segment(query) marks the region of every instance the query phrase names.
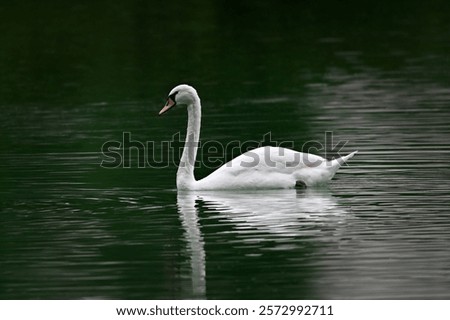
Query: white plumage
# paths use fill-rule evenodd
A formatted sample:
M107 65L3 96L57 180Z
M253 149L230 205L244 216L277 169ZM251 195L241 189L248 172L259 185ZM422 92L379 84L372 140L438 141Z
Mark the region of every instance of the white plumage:
M177 189L182 190L269 189L281 189L294 188L298 182L307 186L312 186L328 182L344 162L354 156L357 151L353 152L346 156L330 161L316 155L298 152L290 149L278 147L261 147L247 152L235 158L206 177L197 181L194 176L194 167L197 151L200 131L201 117L201 105L199 96L193 87L186 85L180 85L171 90L166 104L159 114L163 114L175 105L186 105L188 112L188 124L186 140L177 175Z

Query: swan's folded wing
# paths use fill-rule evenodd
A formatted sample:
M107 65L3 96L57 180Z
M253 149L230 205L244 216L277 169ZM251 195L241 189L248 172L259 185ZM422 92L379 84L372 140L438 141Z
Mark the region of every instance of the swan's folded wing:
M204 189L217 189L221 188L226 189L253 188L291 188L295 186L297 175L296 173L303 169L308 169L320 166L326 160L318 156L298 152L289 149L276 147L262 147L247 152L235 158L216 170L204 179L197 181L199 188Z
M262 171L267 173L275 171L281 173L290 174L302 168L312 168L320 166L325 160L325 159L319 156L311 154L298 152L290 149L277 147L261 147L247 152L237 157L220 168L226 167L237 174L239 174L244 171Z

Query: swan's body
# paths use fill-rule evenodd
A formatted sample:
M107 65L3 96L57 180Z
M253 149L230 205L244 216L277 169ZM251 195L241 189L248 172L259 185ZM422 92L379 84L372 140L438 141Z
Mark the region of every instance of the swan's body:
M175 105L187 105L188 115L188 124L186 140L177 174L177 189L182 190L261 189L282 189L293 188L299 183L309 186L327 183L331 179L342 164L354 155L356 151L344 157L329 161L319 156L279 147L261 147L247 152L235 158L206 177L197 181L194 176L194 167L197 151L200 131L201 115L201 108L200 99L195 89L187 85L180 85L171 90L166 104L159 114L163 114Z

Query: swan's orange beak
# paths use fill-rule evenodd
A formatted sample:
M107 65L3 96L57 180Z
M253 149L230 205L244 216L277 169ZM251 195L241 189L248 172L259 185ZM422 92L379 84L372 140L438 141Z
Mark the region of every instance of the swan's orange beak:
M161 115L168 111L170 109L177 104L176 103L170 96L167 100L167 101L164 107L160 110L159 115Z

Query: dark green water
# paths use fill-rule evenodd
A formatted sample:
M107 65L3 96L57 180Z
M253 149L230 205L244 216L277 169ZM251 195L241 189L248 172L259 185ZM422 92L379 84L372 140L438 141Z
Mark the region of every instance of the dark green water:
M22 1L14 4L0 4L0 244L0 299L101 298L134 299L338 299L367 298L410 299L450 299L450 9L448 1L410 1L397 4L382 0L365 7L357 2L291 1L195 1L190 4L138 0L123 2ZM130 132L133 140L155 142L155 152L177 132L185 133L186 111L177 109L162 117L156 116L172 86L186 82L196 86L203 103L202 141L261 141L269 131L274 141L292 141L298 151L325 144L325 132L333 132L333 142L348 141L342 152L360 151L338 174L327 189L317 190L176 193L175 184L177 154L166 159L170 165L164 168L138 168L137 150L131 150L130 168L104 169L101 146L109 140L122 141L123 132ZM203 166L196 173L200 179L214 169ZM324 156L324 149L311 151Z

